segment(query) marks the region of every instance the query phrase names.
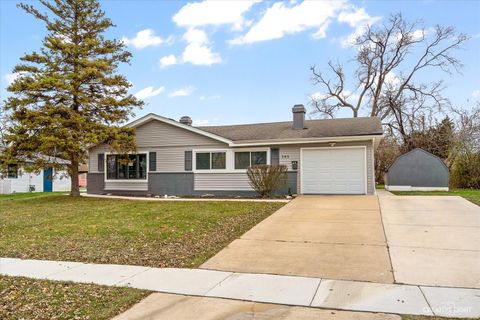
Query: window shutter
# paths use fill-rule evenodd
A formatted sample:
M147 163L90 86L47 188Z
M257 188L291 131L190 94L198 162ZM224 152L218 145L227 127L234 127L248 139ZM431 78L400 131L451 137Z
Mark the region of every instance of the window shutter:
M192 151L185 151L185 171L192 171Z
M149 152L149 171L157 171L156 160L156 152Z
M271 165L279 165L279 149L277 148L273 148L275 149L271 149L270 157L271 163Z
M104 172L104 153L99 153L98 156L98 172Z

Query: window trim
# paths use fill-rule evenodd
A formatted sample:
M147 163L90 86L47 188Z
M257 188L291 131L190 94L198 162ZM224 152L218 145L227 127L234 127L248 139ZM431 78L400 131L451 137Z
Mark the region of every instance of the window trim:
M235 152L248 152L250 153L249 157L250 163L251 166L251 153L254 152L266 152L266 165L270 165L271 160L270 155L271 148L243 148L239 149L234 149L233 152L233 168L234 172L247 172L247 169L235 169Z
M243 148L219 149L192 149L192 171L187 172L200 173L198 174L205 173L246 173L248 169L235 169L235 152L266 152L266 164L270 164L270 147L260 147L252 148L247 147ZM196 153L208 153L222 152L226 152L226 169L209 169L211 170L203 169L196 169ZM251 160L251 154L250 157Z
M19 171L20 169L18 165L19 164L8 164L7 167L7 173L6 178L9 179L18 179L20 175ZM15 166L16 168L15 172L15 176L10 176L10 172L9 167L11 166Z
M193 150L192 151L192 171L188 171L188 172L199 173L225 173L229 171L229 161L230 155L229 157L230 150L226 149L195 149ZM197 165L196 157L197 153L209 153L210 155L210 169L197 169L196 165ZM212 153L225 153L225 169L211 169L212 165Z
M150 174L148 163L149 165L149 152L147 151L143 151L141 152L129 153L126 155L136 155L145 154L146 156L146 179L108 179L108 172L107 161L108 155L122 155L114 152L104 152L104 167L105 169L103 173L104 173L104 182L108 182L110 183L115 182L134 183L132 184L139 183L143 183L148 182L149 176L149 172Z

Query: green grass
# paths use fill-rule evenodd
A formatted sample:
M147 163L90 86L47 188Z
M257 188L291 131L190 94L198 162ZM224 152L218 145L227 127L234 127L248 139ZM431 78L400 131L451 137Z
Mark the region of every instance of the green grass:
M110 287L88 284L79 284L42 280L37 280L20 277L12 277L0 276L0 319L5 320L27 319L31 320L50 319L109 319L125 310L146 296L149 292L130 288Z
M30 192L32 193L27 192L26 193L22 193L4 194L0 194L0 201L15 200L25 199L38 198L47 196L58 195L62 194L63 195L68 193L64 192Z
M452 196L460 196L480 206L480 189L453 189L447 192L445 191L393 191L391 192L397 195L431 195Z
M65 195L53 194L36 194L32 193L0 197L0 256L25 258L140 265L158 267L196 267L218 252L225 246L282 206L281 203L242 202L213 201L209 202L174 202L140 201L78 197L74 198Z
M37 259L64 260L100 263L131 264L158 267L197 267L243 233L281 207L283 203L237 202L216 201L212 202L167 202L88 198L83 197L75 198L56 193L28 193L0 196L0 256ZM120 288L29 279L25 278L0 276L0 319L108 319L122 312L147 295L147 292L128 288Z

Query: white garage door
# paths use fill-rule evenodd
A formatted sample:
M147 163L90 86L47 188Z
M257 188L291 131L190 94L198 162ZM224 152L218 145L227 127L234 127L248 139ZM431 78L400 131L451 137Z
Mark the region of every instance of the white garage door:
M366 183L366 166L365 162L366 154L365 148L333 148L311 149L302 149L301 170L301 192L304 194L365 194Z

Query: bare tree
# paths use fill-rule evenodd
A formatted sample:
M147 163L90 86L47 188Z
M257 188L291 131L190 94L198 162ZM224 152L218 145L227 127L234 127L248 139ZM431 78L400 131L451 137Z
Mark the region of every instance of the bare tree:
M457 126L455 135L456 145L456 153L461 153L465 151L480 152L480 102L477 102L476 105L471 108L467 109L451 107L453 117L456 121L456 126Z
M442 80L429 83L416 82L422 73L439 70L449 74L459 71L462 66L461 62L452 54L469 38L464 34L458 33L451 27L437 26L432 29L427 29L417 23L408 23L399 13L391 16L384 24L375 28L367 27L363 35L357 38L353 45L358 49L353 61L357 66L354 76L355 82L349 86L342 64L329 62L327 72L319 72L315 66L311 67L313 84L322 86L322 94L310 97L314 112L326 117L334 117L338 110L345 109L352 111L353 118L361 114L380 117L389 129L405 137L409 130L417 125L418 117L429 116L433 112L450 105L449 100L441 95L445 85Z

